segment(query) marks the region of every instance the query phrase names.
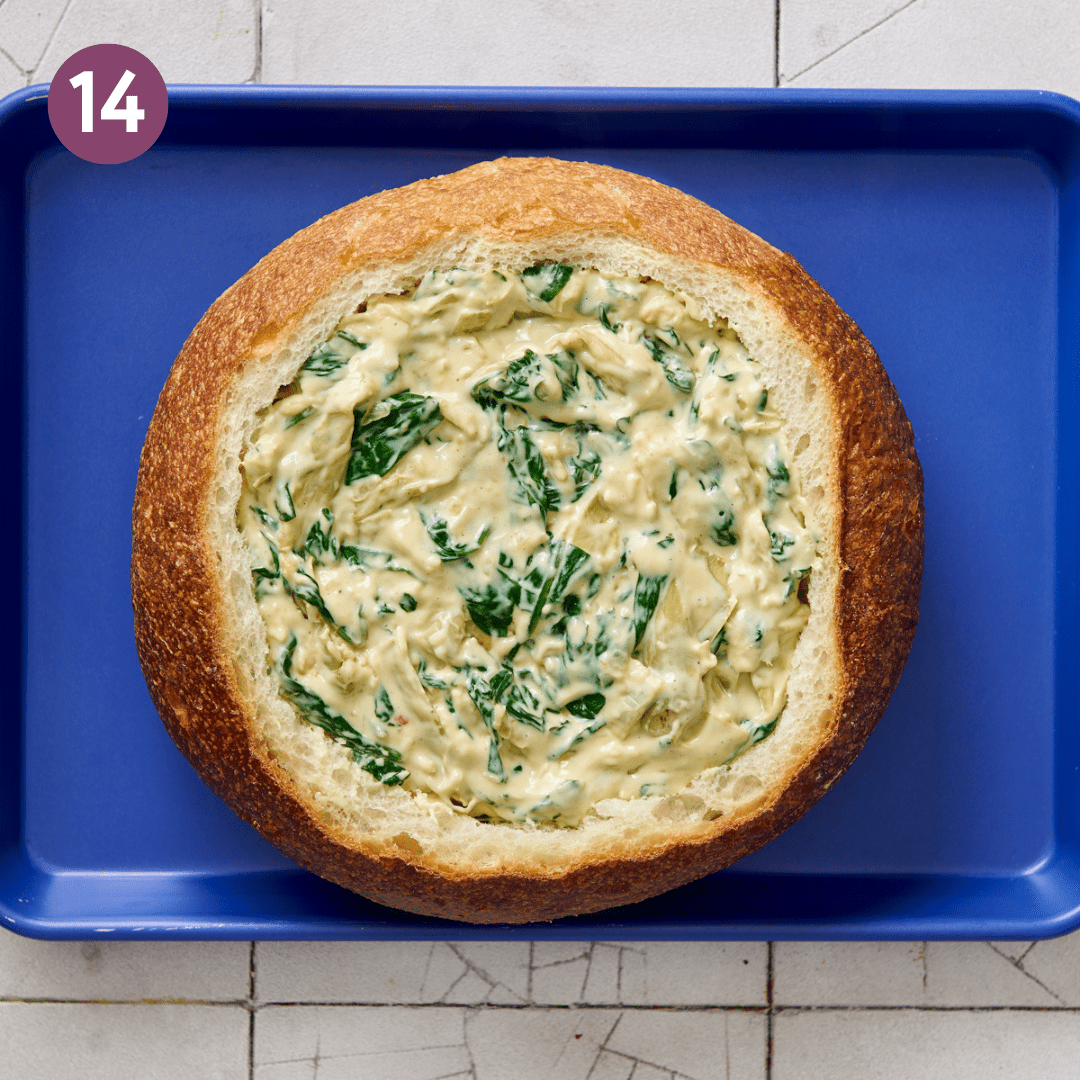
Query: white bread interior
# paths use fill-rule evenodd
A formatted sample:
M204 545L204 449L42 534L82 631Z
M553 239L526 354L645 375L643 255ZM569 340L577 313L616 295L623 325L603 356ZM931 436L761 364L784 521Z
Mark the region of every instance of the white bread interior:
M657 253L620 237L581 234L542 246L482 236L446 235L398 264L386 263L343 274L334 287L299 318L282 344L244 364L231 389L218 430L216 466L206 529L219 556L220 591L225 603L223 630L241 694L248 700L262 745L296 792L334 835L370 850L402 853L452 873L483 874L521 869L542 874L617 854L645 853L713 830L718 818L729 824L760 810L774 800L832 730L843 678L837 641L838 539L841 515L836 459L837 404L810 351L768 297L713 267ZM693 300L708 321L725 317L759 365L794 461L793 472L820 536L809 585L810 619L795 648L785 710L772 734L724 766L706 769L681 794L600 802L578 828L484 822L456 811L433 797L382 784L358 767L348 750L305 721L280 697L236 519L241 490L240 462L262 412L320 342L329 337L340 318L371 297L405 291L431 270L494 268L514 273L542 261L567 262L615 276L648 277Z

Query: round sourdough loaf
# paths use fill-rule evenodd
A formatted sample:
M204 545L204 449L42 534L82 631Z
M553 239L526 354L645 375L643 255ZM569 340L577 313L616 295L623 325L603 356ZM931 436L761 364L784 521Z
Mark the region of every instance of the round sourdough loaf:
M282 243L213 304L186 342L161 393L142 453L133 517L132 585L137 645L146 681L167 729L204 781L244 819L301 866L381 903L422 914L469 921L518 923L591 912L653 896L727 866L776 836L806 812L852 763L883 711L902 671L916 629L923 549L922 476L908 419L873 349L854 323L794 259L690 196L640 176L594 165L543 159L503 159L366 198L329 215ZM808 587L809 620L796 648L783 718L772 735L721 768L707 769L678 796L607 801L575 828L485 822L399 788L357 781L335 743L299 717L279 693L237 523L241 458L262 413L340 318L370 297L403 292L430 270L492 267L515 272L544 261L570 263L609 274L651 279L691 298L707 319L725 318L760 365L821 537Z

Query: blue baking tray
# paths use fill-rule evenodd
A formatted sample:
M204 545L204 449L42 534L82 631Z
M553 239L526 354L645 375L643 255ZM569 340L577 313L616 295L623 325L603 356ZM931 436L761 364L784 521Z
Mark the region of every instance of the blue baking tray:
M0 688L0 922L36 937L613 939L1043 938L1080 926L1080 731L1077 696L1078 592L1077 433L1080 290L1080 105L1056 94L1008 93L317 88L171 87L169 120L155 148L123 166L89 165L62 149L49 130L44 86L18 92L0 103L0 364L10 400L0 436L12 473L6 484L11 617L4 630L13 674ZM272 246L326 212L368 193L507 153L585 158L644 173L694 194L796 256L873 340L909 412L925 472L927 524L921 623L907 669L885 717L850 772L793 829L735 867L655 900L595 916L524 928L479 928L409 916L377 906L295 868L207 791L165 735L145 688L134 649L128 582L130 511L141 444L158 392L185 337L209 304Z

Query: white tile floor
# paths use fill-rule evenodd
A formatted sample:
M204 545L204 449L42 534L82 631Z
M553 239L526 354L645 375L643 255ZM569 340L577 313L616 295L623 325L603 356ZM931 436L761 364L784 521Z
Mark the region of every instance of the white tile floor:
M1080 934L1049 942L804 944L156 943L41 943L0 931L0 1079L293 1078L648 1080L911 1078L1080 1078ZM659 7L651 0L622 0L617 8L591 0L461 0L455 3L402 0L391 6L332 0L0 0L0 95L49 78L67 55L91 43L118 41L149 54L170 82L308 82L315 83L1036 88L1080 96L1080 2L1062 0L691 0Z
M268 1080L368 1077L420 1080L466 1076L472 1080L718 1078L1005 1076L1038 1079L1080 1076L1080 934L1041 943L657 943L581 944L475 943L41 943L4 932L0 945L0 1078L255 1076Z

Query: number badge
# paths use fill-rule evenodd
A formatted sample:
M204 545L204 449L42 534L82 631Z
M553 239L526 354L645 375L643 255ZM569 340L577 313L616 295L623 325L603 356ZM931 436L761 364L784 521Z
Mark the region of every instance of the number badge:
M55 134L67 149L85 160L101 164L119 164L139 156L155 143L164 126L168 111L168 95L162 76L152 61L137 51L122 45L100 44L77 51L61 65L50 85L48 100L49 118Z

